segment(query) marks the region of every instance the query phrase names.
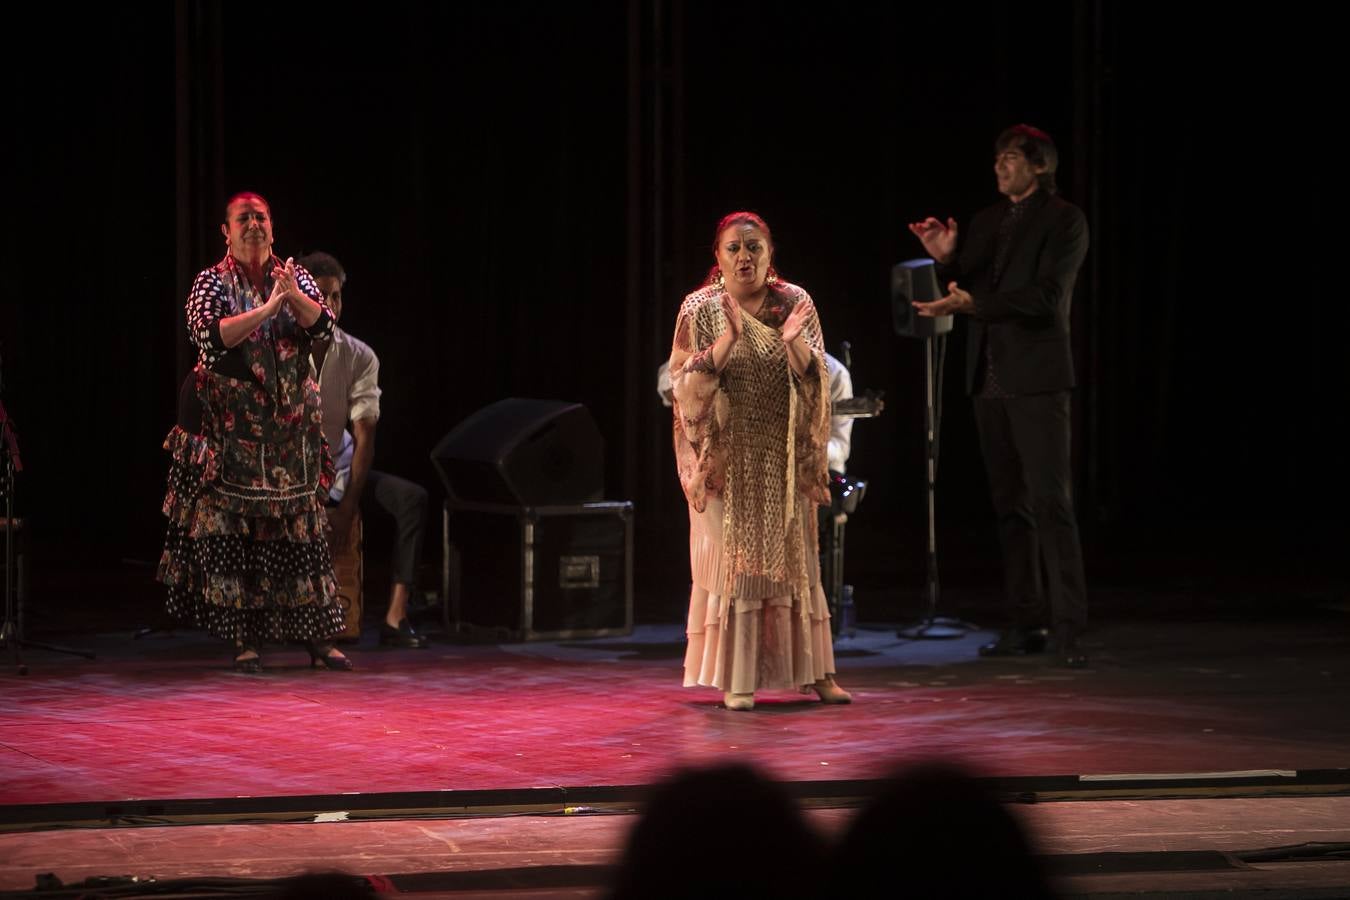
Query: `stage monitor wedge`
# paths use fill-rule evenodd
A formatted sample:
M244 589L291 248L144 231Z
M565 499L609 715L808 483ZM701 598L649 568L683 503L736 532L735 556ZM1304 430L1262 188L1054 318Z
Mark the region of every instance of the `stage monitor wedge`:
M929 302L940 299L945 295L938 282L934 260L930 258L919 258L899 263L892 268L891 293L893 325L897 336L923 339L951 332L954 318L950 315L930 318L919 316L911 302Z
M567 505L601 501L604 494L604 441L588 409L579 403L510 397L476 411L444 436L432 451L432 461L451 502L525 507Z

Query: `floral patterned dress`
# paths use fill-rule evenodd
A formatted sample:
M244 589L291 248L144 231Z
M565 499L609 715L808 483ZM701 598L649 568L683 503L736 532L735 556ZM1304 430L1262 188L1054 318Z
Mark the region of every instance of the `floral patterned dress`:
M326 536L323 504L333 477L332 461L322 435L318 387L309 364L311 340L331 335L334 321L308 271L298 270L298 287L323 308L319 319L306 330L285 308L232 349L221 340L220 320L264 304L273 284L269 274L260 293L231 255L220 262L199 274L186 303L188 331L200 354L192 376L201 413L201 427L176 425L163 443L172 458L163 510L169 524L157 577L168 588L167 611L218 637L257 648L263 641L319 640L344 629Z

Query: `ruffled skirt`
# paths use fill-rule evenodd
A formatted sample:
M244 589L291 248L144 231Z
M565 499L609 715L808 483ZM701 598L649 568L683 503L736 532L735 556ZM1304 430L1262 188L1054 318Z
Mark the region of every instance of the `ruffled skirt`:
M163 444L172 456L163 511L168 519L167 534L156 578L167 586L167 609L171 615L222 639L258 647L265 642L325 639L344 630L343 612L337 601L337 588L325 532L326 517L317 491L281 504L242 504L220 487L220 453L205 436L191 434L176 426Z
M836 673L828 606L820 581L814 504L802 502L796 526L802 528L810 585L809 596L796 598L790 586L765 577L738 576L731 597L719 592L724 581L722 545L722 502L710 497L703 514L690 509L690 546L692 586L687 627L684 686L706 685L734 693L751 693L759 690L799 688Z

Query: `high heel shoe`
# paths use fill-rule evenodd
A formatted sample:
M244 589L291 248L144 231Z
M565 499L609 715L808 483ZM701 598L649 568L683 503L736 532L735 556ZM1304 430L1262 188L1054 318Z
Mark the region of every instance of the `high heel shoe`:
M306 647L311 659L311 667L317 667L322 666L333 671L354 671L354 665L349 658L337 651L332 643L308 641Z
M386 621L381 623L379 642L381 646L394 646L404 648L425 648L427 644L426 638L414 630L408 619L404 618L395 626L389 626Z
M813 689L821 701L828 704L849 704L852 700L851 694L836 683L833 676L828 675L808 686L802 688L803 693Z
M236 654L233 661L233 669L237 672L248 674L259 674L262 670L261 659L256 647L241 642L236 644ZM253 656L244 656L251 652Z

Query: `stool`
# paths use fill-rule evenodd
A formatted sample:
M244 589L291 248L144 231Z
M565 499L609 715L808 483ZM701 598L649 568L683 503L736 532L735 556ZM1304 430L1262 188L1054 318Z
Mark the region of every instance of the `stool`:
M335 637L342 640L359 640L364 597L363 585L364 577L363 554L364 545L363 522L359 512L355 515L346 545L341 547L335 543L330 547L335 575L338 586L338 601L344 613L345 629Z

